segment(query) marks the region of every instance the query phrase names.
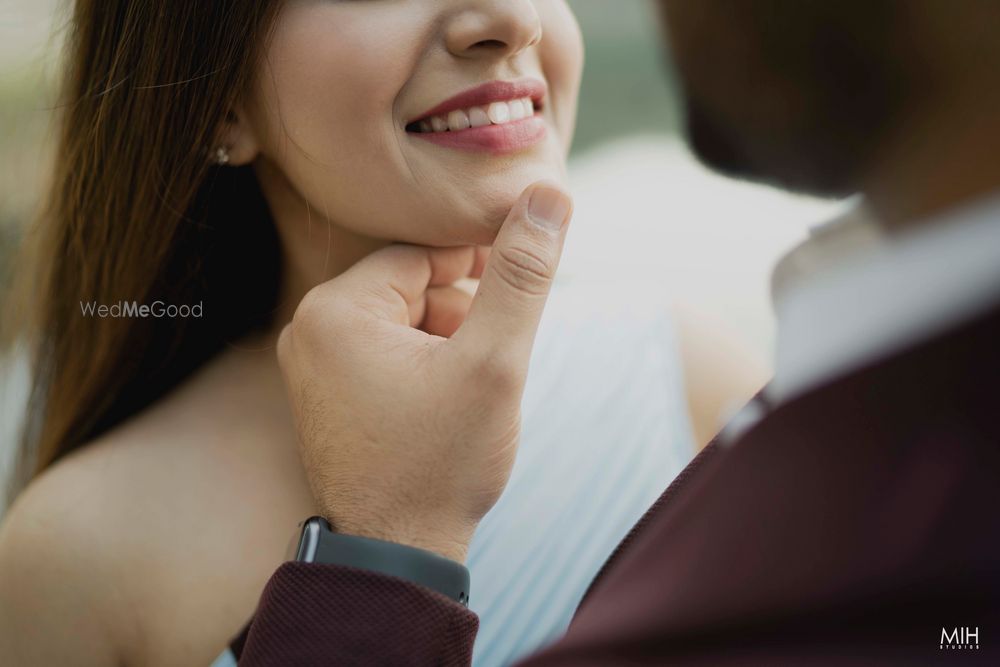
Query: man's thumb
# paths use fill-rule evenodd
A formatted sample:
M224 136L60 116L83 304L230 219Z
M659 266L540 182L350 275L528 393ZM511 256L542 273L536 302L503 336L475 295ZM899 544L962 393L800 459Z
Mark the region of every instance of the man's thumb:
M543 309L557 269L572 208L571 198L556 185L544 182L532 185L523 193L499 231L465 322L451 339L456 343L479 354L513 353L519 363L526 365Z

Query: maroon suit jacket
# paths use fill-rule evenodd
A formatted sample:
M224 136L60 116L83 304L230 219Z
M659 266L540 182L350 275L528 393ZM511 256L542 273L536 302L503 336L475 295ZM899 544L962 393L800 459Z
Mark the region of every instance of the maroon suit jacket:
M620 545L592 585L564 638L523 664L527 667L603 665L851 665L1000 664L1000 303L986 313L930 340L866 367L776 407L732 445L713 443L688 466ZM269 580L247 640L239 665L467 665L479 621L472 612L436 593L392 577L344 567L286 563Z

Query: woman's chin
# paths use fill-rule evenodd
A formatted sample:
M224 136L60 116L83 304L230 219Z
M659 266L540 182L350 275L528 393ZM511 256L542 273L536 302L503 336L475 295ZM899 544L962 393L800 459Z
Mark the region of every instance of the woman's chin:
M540 181L551 182L568 189L566 172L564 165L536 164L504 174L493 179L476 193L467 191L464 200L466 211L463 217L484 233L488 234L490 243L508 216L511 210L528 187Z
M440 247L463 245L491 245L511 210L528 187L542 180L567 188L564 162L539 161L512 168L501 169L480 177L468 176L463 180L439 178L435 188L422 190L410 204L399 209L391 224L398 231L378 235L383 237L405 242Z

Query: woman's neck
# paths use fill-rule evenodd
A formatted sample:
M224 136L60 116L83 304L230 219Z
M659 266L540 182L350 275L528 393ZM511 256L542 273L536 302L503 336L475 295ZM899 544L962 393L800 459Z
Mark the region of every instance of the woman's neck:
M268 202L282 246L283 273L278 305L271 334L276 337L291 318L300 301L310 289L341 274L363 258L391 242L357 233L328 218L312 207L279 170L267 158L261 158L254 165L261 187Z

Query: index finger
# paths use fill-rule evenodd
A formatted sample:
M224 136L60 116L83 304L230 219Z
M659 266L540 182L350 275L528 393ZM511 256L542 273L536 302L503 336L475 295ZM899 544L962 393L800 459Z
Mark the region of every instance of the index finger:
M351 306L390 322L412 327L415 317L418 322L426 302L426 292L429 287L449 285L473 272L477 263L477 252L474 247L435 248L404 244L395 244L379 250L364 258L342 275L340 282L341 288L349 290Z

